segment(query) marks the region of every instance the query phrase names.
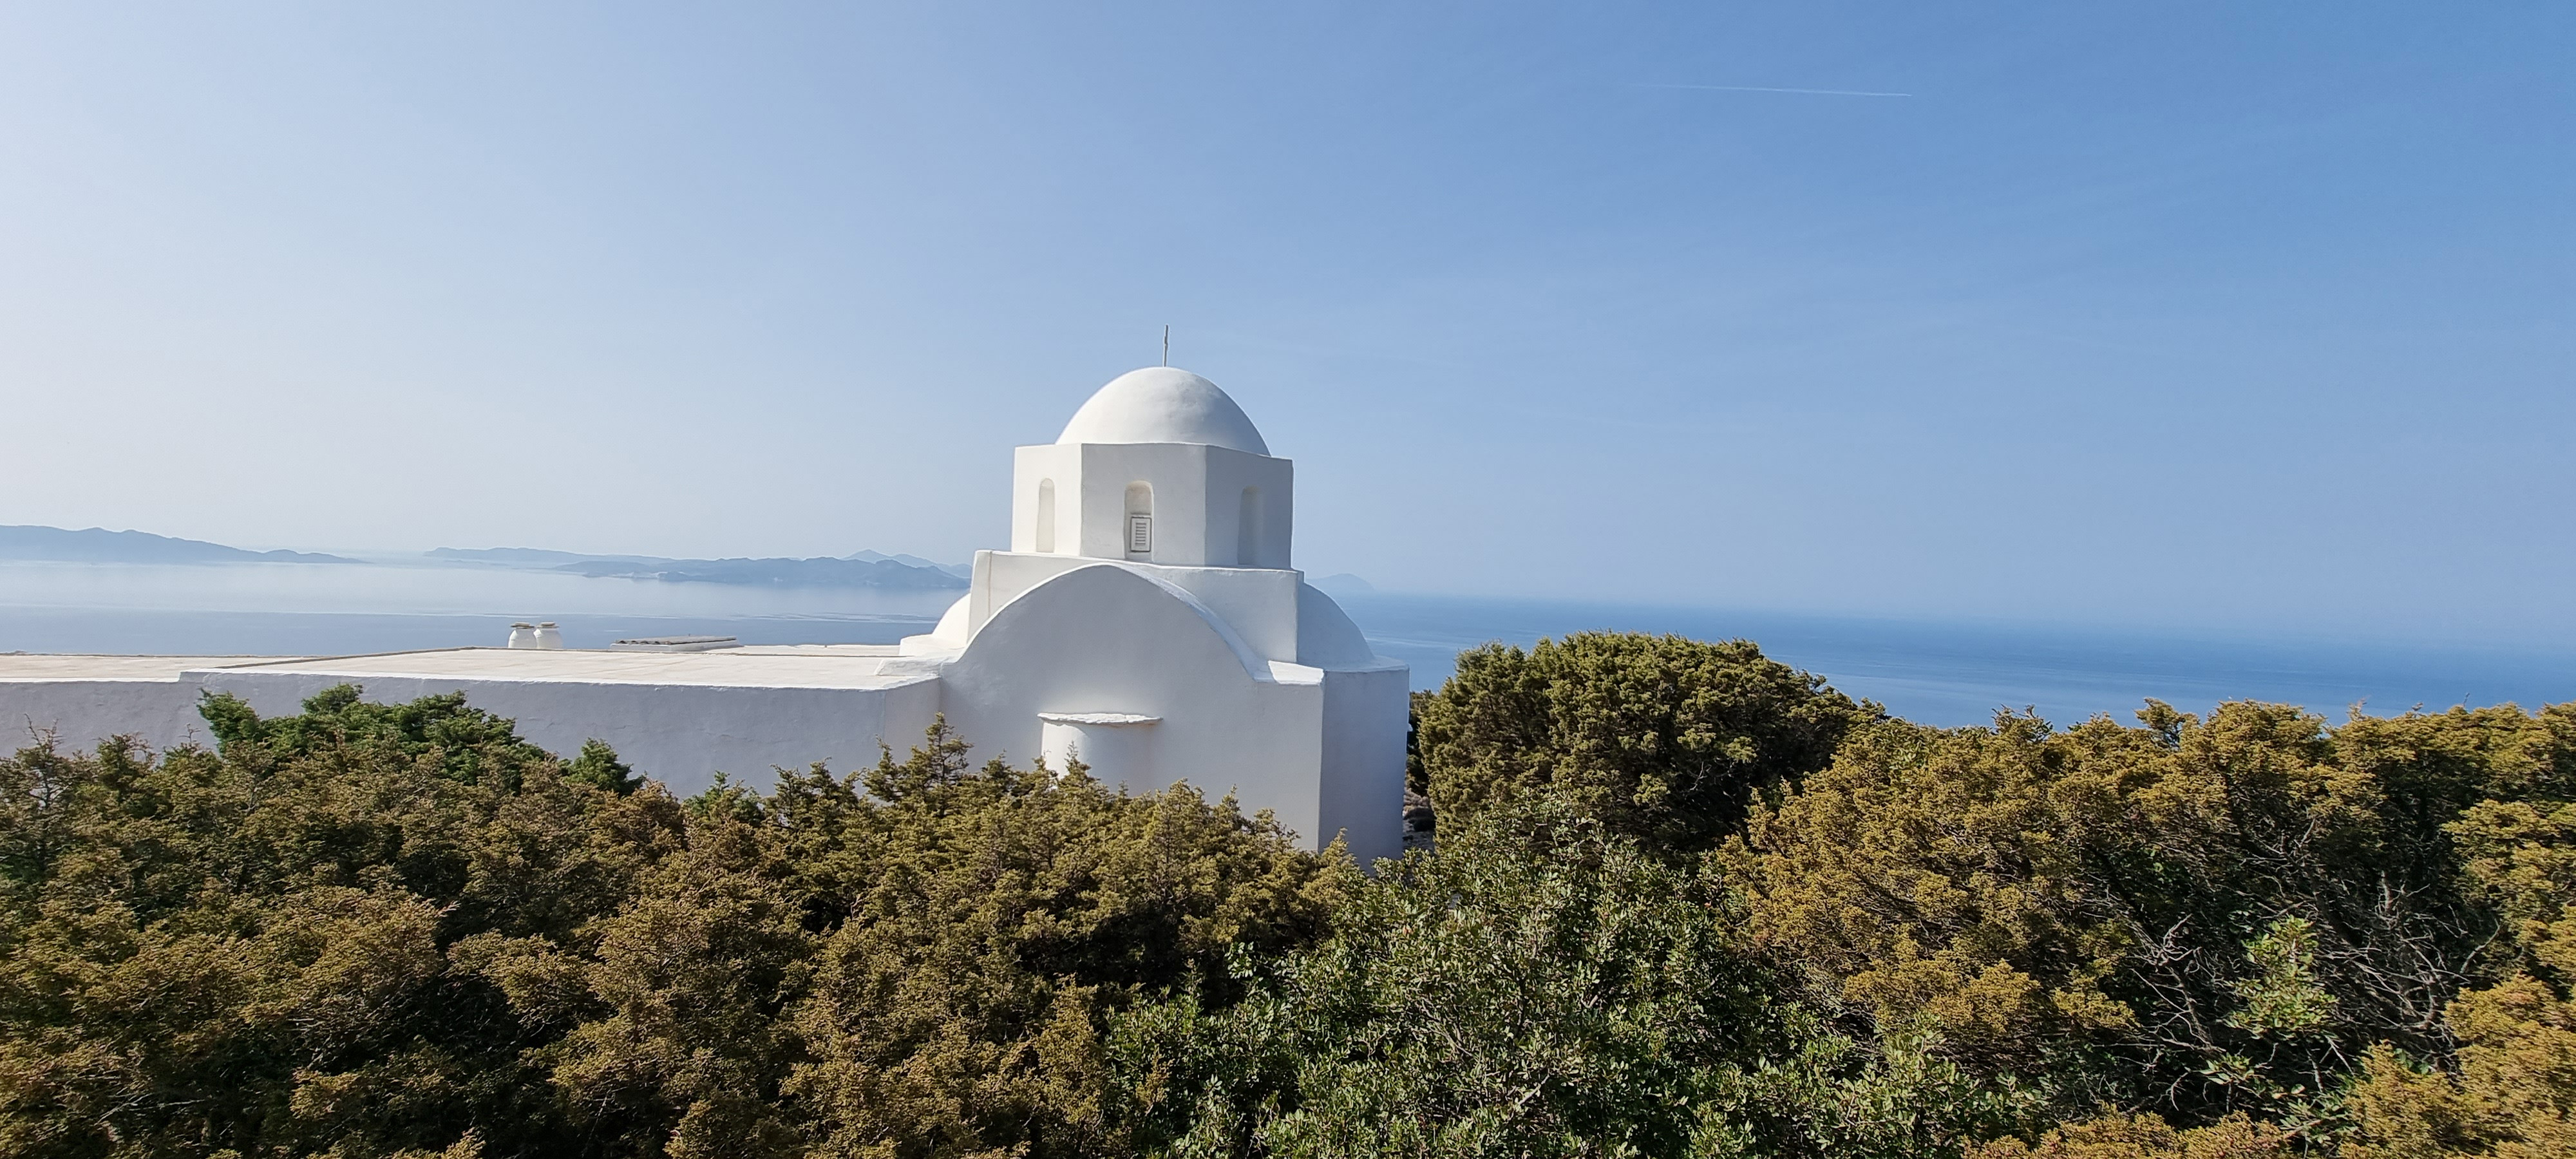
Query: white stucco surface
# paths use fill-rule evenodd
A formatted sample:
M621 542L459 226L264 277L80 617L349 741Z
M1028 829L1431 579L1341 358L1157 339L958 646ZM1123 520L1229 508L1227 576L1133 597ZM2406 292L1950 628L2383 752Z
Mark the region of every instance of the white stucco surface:
M1186 779L1213 797L1232 791L1250 807L1270 806L1287 826L1312 839L1319 835L1322 698L1320 683L1282 683L1202 609L1130 568L1096 564L1063 574L1010 602L987 623L943 679L943 708L962 734L1018 758L1043 751L1040 713L1124 713L1159 717L1151 738L1150 779L1132 784L1124 771L1091 756L1098 778L1144 791Z
M1156 781L1153 763L1155 729L1161 718L1131 713L1039 713L1041 754L1050 768L1063 773L1080 762L1092 776L1130 787L1152 786Z
M165 750L186 743L207 743L206 724L198 713L199 685L185 675L191 670L211 665L257 662L275 657L188 657L0 654L0 742L0 749L12 749L51 736L72 747L85 747L114 736L133 736L155 749Z
M431 695L463 693L469 704L514 720L521 736L551 751L570 756L592 737L608 741L629 765L685 796L705 789L720 770L737 780L766 785L772 768L802 768L819 761L843 772L875 762L881 741L899 752L918 742L939 709L936 673L895 676L849 671L850 665L795 655L729 657L709 653L668 655L587 651L536 652L471 649L202 670L190 674L203 689L237 695L263 715L292 714L305 699L336 684L358 684L369 701L397 703ZM548 668L495 662L495 657L594 660ZM654 669L625 661L698 661L731 658L737 663ZM882 660L862 658L871 669Z
M346 657L275 660L209 667L271 675L325 675L360 680L396 678L708 686L767 688L882 688L938 675L935 668L898 656L890 646L864 652L769 648L680 653L652 653L593 650L536 651L501 648L467 648Z
M1015 451L1011 551L1188 566L1288 568L1292 563L1294 470L1291 461L1215 446L1172 443L1031 445ZM1154 521L1151 548L1133 551L1127 519L1141 507ZM1043 553L1039 542L1052 539L1054 551ZM1052 528L1041 528L1041 516L1052 520Z
M1062 764L1076 754L1103 780L1147 792L1180 782L1273 814L1312 848L1340 838L1363 860L1399 854L1408 671L1376 654L1342 610L1291 567L1294 465L1272 455L1242 409L1206 379L1172 368L1149 368L1114 379L1080 408L1058 443L1017 449L1009 550L977 552L969 588L932 631L893 645L726 646L705 651L609 651L492 647L333 657L128 657L0 656L0 723L82 744L125 733L163 748L205 736L195 707L205 691L237 694L266 716L291 713L316 691L351 683L379 703L461 691L472 705L513 719L526 739L567 756L592 737L610 742L629 764L685 795L705 788L718 771L765 785L769 768L825 763L844 771L875 761L881 744L905 751L940 714L984 757Z
M1100 388L1078 409L1057 440L1059 444L1197 443L1268 456L1267 444L1242 408L1211 381L1177 367L1151 367L1128 372Z
M0 653L0 683L71 681L179 681L185 672L198 668L290 661L303 658L267 656L163 656Z

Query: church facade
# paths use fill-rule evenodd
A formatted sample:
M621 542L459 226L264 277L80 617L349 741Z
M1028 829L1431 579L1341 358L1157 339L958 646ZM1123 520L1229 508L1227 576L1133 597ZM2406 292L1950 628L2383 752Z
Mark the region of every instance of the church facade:
M1400 853L1409 670L1375 654L1346 613L1293 569L1294 475L1233 400L1204 377L1161 366L1123 374L1092 395L1053 443L1016 449L1009 549L977 552L969 589L929 632L890 646L827 645L731 648L687 654L483 647L360 657L0 657L0 721L47 731L73 745L125 733L165 746L190 739L201 692L233 691L264 713L283 713L320 688L355 682L379 702L461 690L472 704L517 719L522 736L562 753L595 736L680 793L695 791L721 769L737 780L823 760L842 770L874 759L880 742L902 752L940 715L983 756L1084 763L1097 778L1145 792L1184 780L1213 796L1232 792L1246 810L1268 809L1312 848L1340 837L1362 861Z

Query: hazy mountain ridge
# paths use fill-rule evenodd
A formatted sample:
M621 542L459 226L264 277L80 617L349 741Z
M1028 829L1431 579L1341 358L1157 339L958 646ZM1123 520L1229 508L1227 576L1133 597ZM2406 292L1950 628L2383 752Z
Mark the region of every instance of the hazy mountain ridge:
M871 561L819 557L804 559L787 558L641 561L598 560L563 564L550 569L599 578L621 578L745 585L838 586L898 589L963 589L968 581L936 567L918 567L887 559Z
M849 557L693 559L626 555L599 555L532 548L438 549L423 554L440 561L571 573L591 577L760 586L853 587L902 590L962 589L968 585L962 569L911 556L890 556L866 550Z
M1364 578L1350 573L1338 573L1306 581L1318 589L1336 597L1374 595L1377 591L1376 587Z
M167 564L185 563L270 562L329 564L357 564L363 561L333 555L282 550L254 551L212 543L135 531L111 531L97 527L75 530L36 525L0 525L0 559L20 561Z
M841 558L851 560L871 562L889 560L911 566L932 568L965 579L971 578L972 567L970 563L945 564L922 557L903 553L886 554L868 550L862 550Z
M642 563L676 563L671 558L640 555L603 555L544 549L522 548L461 549L444 547L421 553L430 558L445 561L486 564L525 569L547 569L566 564L606 561Z
M410 557L433 563L572 573L592 577L761 586L853 587L898 590L947 590L967 587L966 565L943 565L920 557L863 551L849 557L688 559L637 555L604 555L520 547L465 549L442 547ZM184 564L240 563L365 564L372 562L335 555L284 550L256 551L138 531L112 531L100 528L73 530L40 525L0 525L0 561L69 563ZM403 559L389 556L371 561L399 566Z

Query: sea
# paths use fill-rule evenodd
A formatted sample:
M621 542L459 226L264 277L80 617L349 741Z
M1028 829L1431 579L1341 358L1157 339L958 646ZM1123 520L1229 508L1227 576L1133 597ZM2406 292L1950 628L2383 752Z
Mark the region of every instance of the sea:
M2576 652L2561 649L2188 632L1999 621L1816 615L1692 606L1350 592L1337 597L1380 652L1410 662L1416 688L1435 688L1451 674L1458 651L1494 641L1521 646L1578 631L1609 630L1757 641L1768 654L1913 721L1946 726L1988 723L1998 711L2029 711L2063 725L2104 713L2126 722L2148 697L2199 713L2226 699L2294 703L2338 721L2356 707L2373 714L2514 702L2529 707L2576 699ZM744 586L597 578L485 565L382 562L360 565L265 563L160 565L0 562L0 652L202 655L341 655L504 643L512 621L555 620L570 647L604 647L621 638L687 634L733 635L745 643L886 643L927 630L958 593Z

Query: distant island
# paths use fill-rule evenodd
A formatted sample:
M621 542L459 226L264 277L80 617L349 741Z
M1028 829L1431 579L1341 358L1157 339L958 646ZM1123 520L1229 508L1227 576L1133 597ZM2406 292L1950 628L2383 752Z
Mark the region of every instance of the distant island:
M943 565L915 556L890 556L866 550L847 557L686 559L644 556L596 555L530 548L457 549L439 548L424 554L441 561L571 573L591 577L758 586L851 587L902 590L957 590L968 586L964 565Z
M277 562L311 564L355 564L361 561L333 555L282 550L253 551L207 542L134 531L111 531L100 528L73 530L37 525L0 525L0 561L166 564L245 562Z
M1377 590L1373 584L1358 575L1347 573L1337 573L1308 581L1317 588L1335 596L1362 596L1374 594Z
M861 551L846 557L689 559L636 555L602 555L533 548L436 549L414 556L383 556L368 560L328 554L284 550L254 551L208 542L135 531L74 530L38 525L0 525L0 561L139 564L291 563L296 564L462 564L569 573L592 577L753 586L847 587L899 590L956 590L968 587L969 566L940 564L918 556Z

